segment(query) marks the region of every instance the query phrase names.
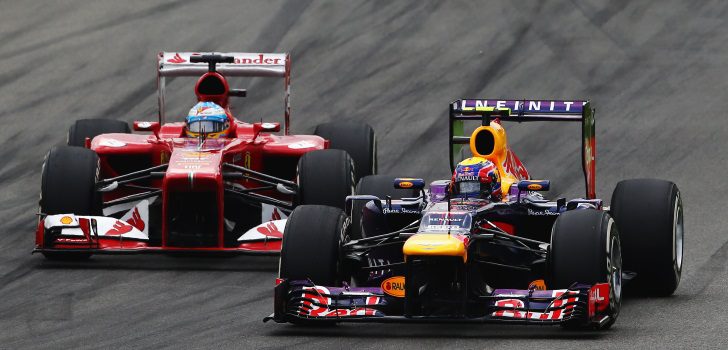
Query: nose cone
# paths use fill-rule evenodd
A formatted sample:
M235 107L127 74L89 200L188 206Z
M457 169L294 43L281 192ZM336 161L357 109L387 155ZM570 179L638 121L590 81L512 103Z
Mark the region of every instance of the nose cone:
M466 237L462 235L443 233L426 233L414 235L407 240L403 247L403 251L405 259L409 256L457 256L462 257L465 263L467 259Z

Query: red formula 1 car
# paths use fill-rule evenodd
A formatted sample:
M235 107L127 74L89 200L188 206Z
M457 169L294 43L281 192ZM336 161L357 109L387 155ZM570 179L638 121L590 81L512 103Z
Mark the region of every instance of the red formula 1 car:
M290 135L289 130L289 103L290 59L288 54L250 53L163 53L158 58L159 122L134 122L134 130L147 133L132 134L127 122L104 119L78 120L70 127L67 144L50 149L43 165L39 221L37 229L35 250L50 258L77 259L100 253L128 253L186 251L277 254L280 250L282 233L288 213L298 204L322 204L343 207L346 196L352 194L358 178L376 173L376 147L375 134L369 125L357 123L330 123L319 125L313 135ZM204 130L193 137L184 122L165 122L165 77L200 76L195 86L196 102L210 102L220 107L228 129L223 137L212 138ZM229 98L246 96L246 90L229 88L227 77L278 77L284 79L285 109L282 132L279 122L242 122L233 116L229 107Z

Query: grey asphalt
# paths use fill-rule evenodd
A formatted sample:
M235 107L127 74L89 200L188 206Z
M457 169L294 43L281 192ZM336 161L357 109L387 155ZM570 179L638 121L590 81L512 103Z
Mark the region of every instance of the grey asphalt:
M728 246L725 179L728 129L728 2L722 1L357 1L4 1L0 1L0 262L0 348L312 348L728 348ZM292 131L309 134L317 123L333 120L365 120L378 131L380 172L433 179L448 177L446 129L448 102L463 97L590 98L597 109L597 193L608 200L615 184L623 178L656 177L675 180L683 194L686 229L685 260L682 283L673 297L627 299L615 327L603 333L568 332L559 328L443 325L344 325L329 329L308 329L260 322L270 311L277 258L178 258L163 256L101 256L84 263L53 263L31 254L43 155L52 145L65 143L66 130L74 119L88 117L152 120L156 117L155 56L159 50L288 51L293 56ZM508 124L509 141L534 176L552 179L555 194L581 195L578 125L555 124ZM244 81L252 97L236 104L240 114L257 120L281 114L282 82ZM179 81L170 90L171 112L180 114L192 105L192 81Z

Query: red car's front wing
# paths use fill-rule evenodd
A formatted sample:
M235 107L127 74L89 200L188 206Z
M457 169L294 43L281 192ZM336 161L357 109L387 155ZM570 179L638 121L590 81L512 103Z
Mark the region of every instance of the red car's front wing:
M99 254L133 254L179 252L208 252L234 254L247 254L276 255L280 253L283 228L286 220L276 220L262 224L240 237L234 246L192 247L167 246L151 244L144 222L146 218L141 218L147 213L137 214L129 220L98 216L79 216L71 214L49 215L39 221L36 233L36 245L33 252L73 252Z

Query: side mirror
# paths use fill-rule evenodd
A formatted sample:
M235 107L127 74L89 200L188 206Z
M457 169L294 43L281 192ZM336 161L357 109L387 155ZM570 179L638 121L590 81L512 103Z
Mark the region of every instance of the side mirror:
M262 131L271 132L276 132L280 131L280 123L258 122L254 123L253 124L253 130L255 135L256 135Z
M422 190L425 186L425 180L418 178L396 178L394 181L394 189L411 189Z
M138 121L134 121L133 124L133 130L136 131L151 131L158 139L159 137L159 132L161 127L159 122Z
M548 191L550 187L550 180L522 180L518 182L517 186L520 191Z
M253 124L253 140L255 140L261 131L272 132L276 132L280 131L280 123L258 122L254 123Z

